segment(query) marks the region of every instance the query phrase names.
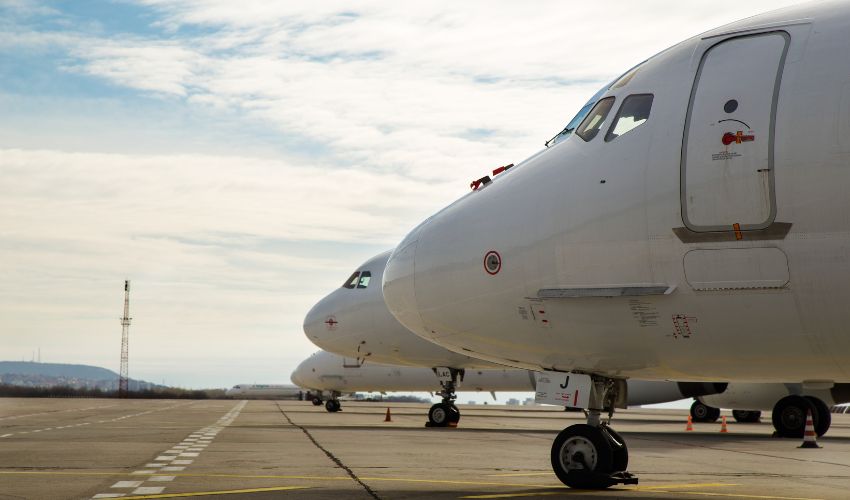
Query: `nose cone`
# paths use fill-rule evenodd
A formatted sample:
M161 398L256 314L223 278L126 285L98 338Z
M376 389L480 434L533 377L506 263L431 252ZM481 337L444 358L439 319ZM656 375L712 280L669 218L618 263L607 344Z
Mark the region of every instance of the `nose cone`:
M383 292L385 304L400 323L413 332L421 332L424 328L417 306L414 286L416 250L422 225L411 232L392 253L387 263L383 277Z
M303 388L307 388L305 382L301 365L292 372L290 379L293 384L299 387Z
M312 377L310 376L311 370L311 366L314 356L311 357L301 362L292 373L290 377L291 382L302 389L317 389L311 382Z
M328 335L337 328L338 323L333 313L329 303L329 297L325 297L312 307L305 317L303 324L303 329L305 334L311 342L324 349L327 348L326 343Z

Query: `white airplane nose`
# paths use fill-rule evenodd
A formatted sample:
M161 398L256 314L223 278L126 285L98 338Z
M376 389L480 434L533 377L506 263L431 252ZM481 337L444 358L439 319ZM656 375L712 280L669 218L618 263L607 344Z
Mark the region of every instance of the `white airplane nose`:
M416 248L421 230L421 226L412 231L393 252L388 261L383 276L383 292L385 303L393 315L406 327L415 332L423 330L423 324L417 308L414 286Z
M291 375L290 379L293 384L301 388L306 388L305 380L303 378L302 367L300 366L295 369Z
M303 324L303 329L306 336L313 342L320 347L324 338L328 331L328 325L333 323L332 317L326 303L326 299L322 299L311 308L305 317Z

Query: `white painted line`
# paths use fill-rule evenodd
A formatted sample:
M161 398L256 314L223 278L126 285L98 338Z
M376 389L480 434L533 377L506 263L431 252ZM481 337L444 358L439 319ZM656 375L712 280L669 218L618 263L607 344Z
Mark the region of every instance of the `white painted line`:
M119 498L125 496L125 494L123 493L101 493L103 494L98 494L92 497L93 499L110 498Z
M195 452L188 452L184 453L180 453L179 456L182 457L198 457L199 455L199 453Z
M13 433L7 433L9 434L5 434L1 436L0 437L1 438L3 438L8 437L13 435Z
M163 467L161 470L163 472L177 472L185 470L186 467L180 466L171 466L167 467Z
M134 475L150 474L154 474L158 472L155 470L138 470L131 473Z
M160 463L149 463L144 466L146 467L161 467L166 464Z
M171 463L173 464L182 465L188 465L194 462L192 461L194 460L175 460Z
M174 449L184 449L189 448L189 445L177 445L172 448Z
M139 487L132 491L132 494L137 495L157 494L161 493L166 488L162 487Z
M174 460L175 456L165 455L161 455L163 456L159 456L154 460L161 461L169 461Z
M162 482L166 482L171 481L175 479L175 476L152 476L149 480L149 481Z
M204 448L196 447L192 448L189 448L185 451L192 452L200 452L204 450Z
M117 481L111 488L135 488L140 486L144 481Z
M185 450L172 449L170 450L168 450L161 453L165 454L179 454L183 452Z

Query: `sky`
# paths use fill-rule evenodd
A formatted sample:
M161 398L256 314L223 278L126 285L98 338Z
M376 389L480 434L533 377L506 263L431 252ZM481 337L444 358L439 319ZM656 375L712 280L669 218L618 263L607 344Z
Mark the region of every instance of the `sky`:
M602 85L654 54L697 33L752 15L801 1L753 0L722 8L716 1L456 2L204 0L0 1L0 360L30 360L39 348L42 361L91 364L119 370L124 279L131 279L130 375L134 378L192 388L285 382L298 363L317 349L303 336L302 319L313 303L342 283L360 263L393 246L421 220L467 192L470 182L502 164L517 163L540 149Z

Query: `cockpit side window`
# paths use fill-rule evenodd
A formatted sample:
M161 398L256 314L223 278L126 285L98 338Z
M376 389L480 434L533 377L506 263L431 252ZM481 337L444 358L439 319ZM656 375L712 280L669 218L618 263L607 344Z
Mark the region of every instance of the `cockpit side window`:
M626 97L605 137L605 141L609 142L631 131L643 124L648 120L650 113L654 96L651 94L636 94Z
M615 101L615 97L609 97L599 101L585 118L574 134L588 142L595 138L601 128L604 124L609 113Z
M357 284L357 288L367 288L369 285L371 278L371 272L369 271L364 271L359 274L361 275L360 276L359 283Z
M358 272L354 272L350 277L343 285L343 288L352 289L353 289L357 286L360 273Z

